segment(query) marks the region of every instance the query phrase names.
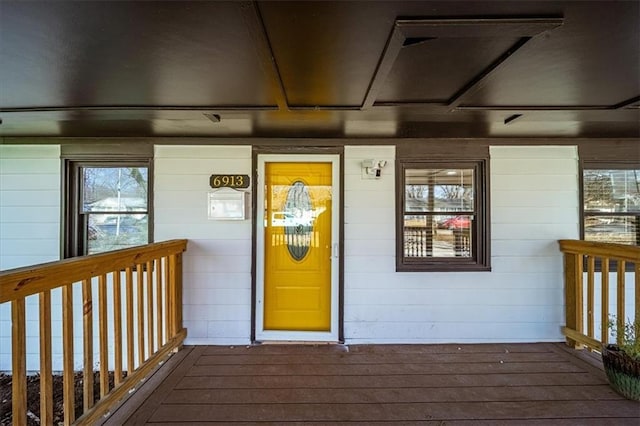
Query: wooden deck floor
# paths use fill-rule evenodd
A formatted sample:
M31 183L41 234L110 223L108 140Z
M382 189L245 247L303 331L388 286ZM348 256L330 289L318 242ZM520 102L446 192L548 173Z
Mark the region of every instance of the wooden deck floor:
M304 424L403 424L418 423L440 425L478 424L577 425L640 425L640 404L623 399L608 387L604 373L588 356L576 356L562 344L539 344L441 345L390 345L334 346L267 345L227 347L188 347L178 353L108 420L106 424L157 424L161 425L283 423Z

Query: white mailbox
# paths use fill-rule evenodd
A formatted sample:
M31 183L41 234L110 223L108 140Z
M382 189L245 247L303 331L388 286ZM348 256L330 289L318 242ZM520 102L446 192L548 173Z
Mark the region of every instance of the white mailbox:
M219 189L221 190L213 191L208 193L208 220L246 220L246 201L247 193L231 189Z

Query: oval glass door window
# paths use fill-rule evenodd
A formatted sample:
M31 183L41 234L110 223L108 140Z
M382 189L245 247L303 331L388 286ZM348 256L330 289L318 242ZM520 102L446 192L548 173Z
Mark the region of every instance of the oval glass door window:
M311 200L308 188L302 181L295 181L290 188L288 192L284 207L286 244L289 252L293 259L300 261L307 255L310 247L313 228L313 213Z

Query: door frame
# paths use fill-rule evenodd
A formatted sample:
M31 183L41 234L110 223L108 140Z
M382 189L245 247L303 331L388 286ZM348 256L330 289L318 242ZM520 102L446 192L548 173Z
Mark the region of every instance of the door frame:
M343 297L342 278L343 274L342 255L342 224L341 220L343 207L342 196L342 153L313 152L272 154L254 151L254 169L256 173L254 180L254 224L252 310L252 333L251 340L255 342L272 341L282 341L339 342L343 340ZM264 330L263 324L264 306L264 198L265 165L269 162L320 162L332 164L332 237L331 276L331 315L330 328L329 332L303 331L280 331Z

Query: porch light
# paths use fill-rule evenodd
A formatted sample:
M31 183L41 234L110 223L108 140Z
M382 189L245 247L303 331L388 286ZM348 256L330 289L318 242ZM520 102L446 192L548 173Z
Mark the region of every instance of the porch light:
M362 164L362 179L377 179L381 177L381 170L386 166L387 160L382 160L368 159L362 161L361 166Z

